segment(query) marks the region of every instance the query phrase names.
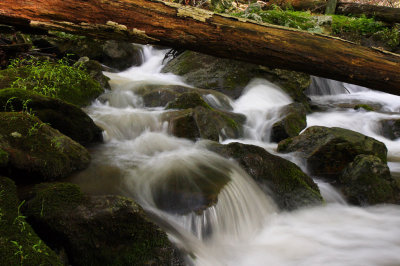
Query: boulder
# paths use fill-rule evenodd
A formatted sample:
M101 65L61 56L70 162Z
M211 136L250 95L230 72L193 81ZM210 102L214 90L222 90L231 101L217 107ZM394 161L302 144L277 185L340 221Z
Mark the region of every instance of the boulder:
M90 76L93 79L99 83L103 90L110 90L111 88L109 82L107 82L111 79L109 78L103 74L103 68L101 64L97 61L95 60L91 60L87 57L81 57L74 65L74 66L84 68Z
M376 156L386 163L387 159L387 148L383 143L359 133L349 130L335 127L331 128L319 126L314 126L305 130L301 135L283 140L278 145L278 151L283 153L298 152L299 156L305 160L310 174L330 178L337 178L341 173L356 156L362 154Z
M218 58L211 56L190 51L186 51L168 62L162 70L162 72L171 72L184 78L190 84L198 88L215 90L223 93L232 98L238 98L241 94L244 88L252 78L264 78L274 83L280 87L296 101L305 105L308 111L308 99L303 92L310 84L310 76L299 72L290 71L278 69L270 69L266 67L227 59Z
M302 104L298 103L292 103L282 108L281 113L283 117L272 125L271 134L271 141L278 142L287 138L297 136L307 126L306 117L306 109Z
M380 121L382 135L387 138L393 140L400 138L400 119L388 119Z
M180 95L175 99L167 104L166 109L183 109L196 108L197 106L201 106L205 108L205 109L209 109L212 110L212 108L206 103L198 92L185 92Z
M201 89L188 87L179 85L156 85L148 84L150 85L145 85L139 88L136 88L135 93L143 98L144 105L148 107L162 107L166 106L169 102L177 99L181 94L186 93L196 93L200 94L205 102L212 107L217 109L226 110L232 110L229 97L219 92L212 90Z
M19 112L21 111L29 113L39 118L42 122L47 123L52 127L58 130L65 135L71 138L80 144L85 145L102 141L102 130L94 124L93 120L84 112L79 108L75 106L54 98L46 97L30 91L19 89L4 89L0 91L0 111L10 111Z
M90 156L87 150L82 146L63 134L47 125L34 116L25 113L5 112L0 112L0 148L8 154L8 162L6 166L0 168L0 174L7 175L18 183L35 183L39 181L54 180L65 177L75 171L86 168L89 164L90 160Z
M371 155L357 155L353 162L348 165L339 179L342 187L342 192L350 203L358 205L369 205L383 203L400 203L400 188L395 179L391 176L390 171L386 163L385 163L378 157Z
M198 107L183 110L167 112L163 114L162 119L169 122L169 130L174 136L195 140L199 138L208 139L218 141L221 137L222 139L233 138L238 138L243 134L243 130L242 126L245 121L245 117L243 115L206 108L202 106L196 106Z
M25 202L20 203L17 196L16 186L12 180L8 178L0 176L0 251L1 265L64 265L57 256L54 251L49 248L37 235L32 228L27 222L21 211L21 207Z
M25 212L37 232L49 243L57 249L65 249L69 260L72 265L184 265L173 245L169 241L167 235L156 225L148 219L142 208L130 199L118 196L84 196L77 185L65 183L42 183L34 187L28 199Z
M272 192L272 196L280 208L287 210L292 210L301 207L312 205L321 204L323 200L318 187L311 178L304 173L300 168L293 163L282 158L271 154L264 149L257 146L238 143L231 143L227 145L223 145L216 143L207 145L209 149L225 157L235 159L239 164L267 193Z

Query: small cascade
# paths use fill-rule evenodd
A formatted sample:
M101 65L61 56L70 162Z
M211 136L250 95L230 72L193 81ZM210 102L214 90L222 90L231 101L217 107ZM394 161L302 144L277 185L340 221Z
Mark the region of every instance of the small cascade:
M309 95L330 95L345 94L349 93L349 92L347 88L343 82L322 78L314 76L311 76L311 83L309 87L305 92Z
M241 113L245 115L247 119L245 126L245 138L262 142L269 142L271 126L280 118L280 108L293 102L291 98L276 85L266 80L260 79L254 79L246 86L242 93L242 96L233 103L234 112Z

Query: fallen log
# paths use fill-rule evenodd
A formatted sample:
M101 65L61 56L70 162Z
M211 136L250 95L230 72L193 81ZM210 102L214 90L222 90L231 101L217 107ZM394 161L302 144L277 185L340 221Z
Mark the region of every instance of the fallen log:
M394 8L383 6L369 5L353 3L338 3L336 10L336 14L349 15L355 15L357 16L364 15L367 17L373 17L378 20L390 23L400 23L400 8Z
M372 17L377 20L389 23L400 23L400 8L394 8L390 7L347 2L343 1L336 4L336 8L335 12L329 12L343 15L352 15L359 16L364 15L369 18ZM292 8L298 11L305 10L309 10L313 12L317 12L322 13L326 10L327 4L330 2L326 0L271 0L267 2L267 6L277 5L284 9L288 8Z
M230 58L268 66L295 70L319 76L360 85L394 94L400 95L400 55L365 47L336 38L267 24L260 24L255 22L228 16L188 6L154 0L87 0L83 1L69 0L1 0L0 5L0 23L18 26L58 30L96 37L111 39L122 39L134 42L164 45L181 49L188 49L226 58Z

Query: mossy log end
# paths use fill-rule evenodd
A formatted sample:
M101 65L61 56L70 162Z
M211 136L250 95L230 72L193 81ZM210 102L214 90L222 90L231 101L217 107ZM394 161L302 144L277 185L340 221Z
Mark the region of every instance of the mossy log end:
M128 40L134 42L164 45L181 49L188 49L226 58L230 58L268 66L289 69L360 85L394 94L400 95L400 55L394 54L384 51L363 47L353 43L332 37L310 33L232 17L188 6L154 0L87 0L83 1L67 0L1 0L0 5L0 23L35 28L60 30L100 38Z

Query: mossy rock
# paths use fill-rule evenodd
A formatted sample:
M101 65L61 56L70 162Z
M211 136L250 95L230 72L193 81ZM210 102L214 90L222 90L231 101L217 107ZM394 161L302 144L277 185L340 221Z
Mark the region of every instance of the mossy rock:
M380 121L382 135L387 138L393 140L400 138L400 119L388 119Z
M201 106L196 106L198 107L177 111L173 111L163 114L162 119L169 122L169 129L172 134L178 137L195 140L199 138L214 140L219 142L219 139L236 138L240 137L243 133L243 128L242 126L245 121L244 115L205 108Z
M54 97L78 106L85 106L90 104L95 99L104 92L104 90L97 81L96 81L84 70L66 65L65 63L61 64L56 62L46 61L41 61L41 63L32 59L32 60L25 62L25 66L12 67L4 70L0 70L0 89L11 88L29 90L35 91L43 95Z
M143 102L146 107L162 107L166 106L169 102L177 100L178 97L185 93L195 93L199 94L206 103L213 108L217 109L226 110L232 110L229 97L219 92L213 90L209 90L189 87L178 85L155 85L149 84L135 89L135 94L139 95L143 98Z
M31 195L31 199L27 201L26 213L39 235L43 236L53 246L58 249L65 249L71 265L183 265L175 249L169 241L167 235L157 226L149 220L141 207L131 200L120 196L84 196L77 185L61 183L49 183L35 186Z
M109 78L103 74L103 68L101 64L97 61L95 60L91 60L87 57L81 57L75 64L75 66L79 67L79 66L86 70L86 71L90 76L92 78L99 83L103 90L110 90L111 88L109 82L110 78Z
M42 122L47 123L52 127L58 130L65 135L83 145L100 142L103 140L102 135L102 130L94 124L93 120L84 112L80 108L57 99L43 96L33 92L19 89L4 89L0 91L0 111L18 112L22 111L29 112L38 117Z
M281 113L284 116L280 120L276 122L272 125L271 134L271 141L278 142L287 138L296 136L307 126L306 117L306 111L305 107L301 104L297 103L292 103L282 108Z
M0 168L6 167L8 163L9 159L8 153L2 149L0 147Z
M185 109L194 108L198 106L201 106L207 109L213 110L212 109L205 101L204 101L199 93L195 92L187 92L180 95L174 100L168 103L168 104L165 109Z
M88 167L90 160L90 156L87 150L82 146L44 123L35 117L24 113L6 112L0 112L0 148L8 154L9 161L6 167L0 168L0 174L7 175L18 183L36 183L42 181L59 179L67 176L73 172Z
M25 216L22 215L20 205L24 203L19 203L17 196L16 187L13 181L8 178L0 176L0 259L0 265L63 265L57 256L37 235L26 221Z
M225 157L235 159L244 170L268 193L272 191L272 196L280 208L287 210L291 210L305 206L321 204L323 200L318 187L311 178L301 171L301 169L293 163L282 158L269 153L264 149L257 146L238 143L232 143L225 145L215 143L207 145L209 149Z
M377 157L372 155L357 155L354 160L344 171L339 179L342 187L342 192L350 203L358 205L368 205L384 203L400 203L400 189L395 179L391 175L387 164Z
M308 103L308 99L303 92L310 84L310 76L299 72L290 71L278 69L270 69L266 67L242 62L228 59L224 59L211 56L190 51L186 51L181 54L167 63L162 72L171 72L184 78L190 84L198 88L215 90L223 93L233 98L237 98L241 95L242 91L252 78L264 78L278 85L296 101L304 104L308 111L309 108Z
M385 164L387 160L387 148L383 143L354 131L336 127L330 128L318 126L314 126L305 130L301 135L281 141L278 145L278 151L283 153L294 152L298 152L300 157L306 160L309 171L313 175L336 179L341 173L354 159L359 154L378 156Z

